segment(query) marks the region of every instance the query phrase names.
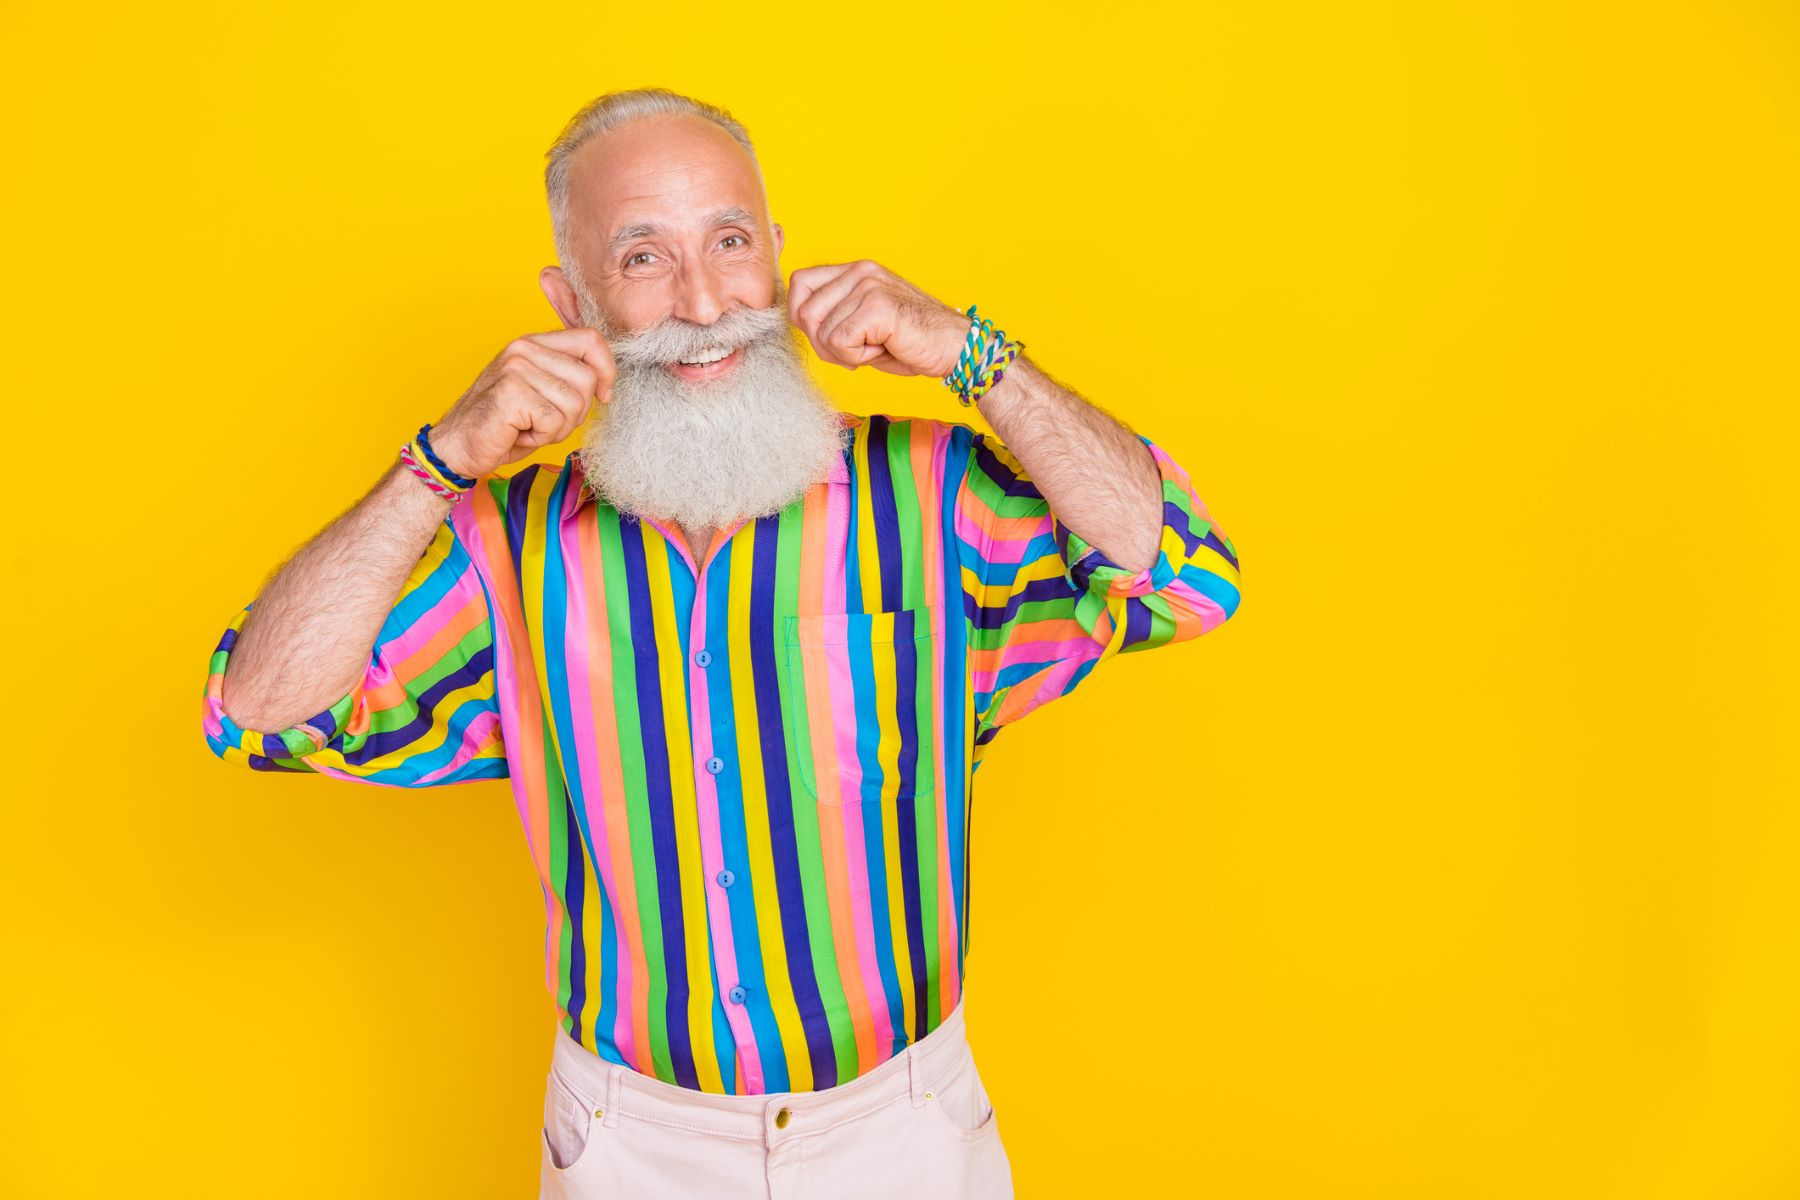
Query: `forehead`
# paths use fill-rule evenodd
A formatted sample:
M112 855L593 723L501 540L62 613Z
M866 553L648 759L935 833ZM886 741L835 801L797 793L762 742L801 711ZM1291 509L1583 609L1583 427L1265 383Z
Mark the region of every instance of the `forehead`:
M761 220L765 212L762 188L748 154L726 130L702 118L684 115L644 118L596 137L579 148L571 160L569 203L570 216L603 241L628 224L652 223L674 229L704 225L709 216L724 208L743 207Z

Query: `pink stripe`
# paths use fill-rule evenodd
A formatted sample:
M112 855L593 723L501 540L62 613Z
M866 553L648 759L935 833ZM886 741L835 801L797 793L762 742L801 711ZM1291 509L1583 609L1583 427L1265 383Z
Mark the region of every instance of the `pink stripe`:
M616 968L613 979L601 979L601 985L612 988L616 1007L613 1040L626 1062L636 1062L630 1003L633 964L626 933L621 924L618 896L603 802L604 794L595 738L584 735L594 729L591 688L594 664L589 663L587 641L589 619L585 586L589 570L600 571L600 564L584 563L580 541L581 521L559 522L559 537L564 555L567 601L564 648L575 756L581 778L581 800L594 843L594 864L600 875L620 952L615 956ZM588 948L588 954L598 953L598 942Z
M932 695L938 702L931 704L935 769L936 825L935 840L937 891L936 901L937 929L924 932L928 938L936 938L940 1020L954 1009L958 992L956 940L961 924L955 919L949 857L949 794L945 740L947 718L944 710L947 613L944 598L946 563L945 546L942 538L923 538L925 549L925 596L932 607ZM915 434L914 475L923 514L941 513L944 462L952 429L943 422L930 423L930 444L919 447Z
M533 808L547 809L547 795L542 803L533 797L533 786L546 787L542 769L532 773L522 753L508 755L509 770L508 779L531 857L538 874L547 912L544 948L547 988L554 997L558 992L561 906L549 879L547 858L533 822ZM513 747L528 747L528 736L542 742L542 729L525 730L520 727L521 686L514 658L512 636L505 617L510 607L505 602L518 594L509 570L503 581L488 574L487 582L501 611L493 614L493 639L497 695L504 742ZM478 572L483 559L491 554L479 527L482 513L498 529L501 516L486 488L476 488L469 498L452 509L452 522ZM509 587L505 594L499 591L502 581ZM547 831L547 811L543 822Z
M716 777L702 765L714 754L707 672L695 663L691 652L687 663L696 716L692 724L697 744L693 767L697 790L697 808L706 899L720 985L726 993L741 982L728 896L715 877L724 866ZM735 1039L746 1092L758 1094L764 1092L764 1078L754 1034L745 1005L734 1003L727 998L723 1008ZM697 650L706 644L707 590L703 573L697 584L691 620L690 649Z
M381 657L391 662L403 662L451 622L454 617L475 602L486 603L477 584L469 577L474 570L473 563L436 604L422 614L404 631L383 647Z
M894 1035L894 1027L876 954L862 806L859 801L842 805L847 875L851 894L859 969L874 1021L880 1036L878 1047L884 1057L890 1052Z
M826 662L829 703L815 721L811 738L835 738L841 790L830 802L839 803L844 828L846 880L851 896L852 926L857 948L859 976L878 1032L880 1053L887 1054L892 1045L894 1028L877 959L860 796L863 777L856 745L854 720L835 721L838 712L855 713L855 700L846 644L822 646ZM846 613L848 601L845 567L848 560L849 532L854 515L850 510L849 481L828 490L825 578L827 592L823 613ZM845 804L843 797L852 796L859 798Z
M480 714L472 720L465 731L459 751L447 765L420 778L419 786L429 785L450 774L469 761L493 739L495 727L500 723L498 712L487 711Z

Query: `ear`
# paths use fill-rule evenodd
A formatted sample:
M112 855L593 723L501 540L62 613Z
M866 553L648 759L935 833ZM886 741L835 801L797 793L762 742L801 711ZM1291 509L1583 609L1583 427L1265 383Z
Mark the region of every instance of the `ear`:
M775 256L778 264L784 243L784 233L783 228L778 222L772 225L773 238L775 249Z
M540 286L552 306L567 328L575 328L581 325L580 309L574 289L559 266L546 266L540 273Z

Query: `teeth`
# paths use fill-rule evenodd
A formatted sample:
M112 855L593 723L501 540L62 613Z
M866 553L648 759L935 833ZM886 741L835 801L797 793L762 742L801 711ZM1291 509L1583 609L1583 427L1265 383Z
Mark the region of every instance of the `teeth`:
M724 349L718 349L694 358L679 360L686 365L703 365L718 361L728 356L732 351Z

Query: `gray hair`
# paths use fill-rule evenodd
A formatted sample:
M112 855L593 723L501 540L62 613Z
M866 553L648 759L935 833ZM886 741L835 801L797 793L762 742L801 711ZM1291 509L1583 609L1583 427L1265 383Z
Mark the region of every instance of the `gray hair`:
M663 88L643 88L607 93L590 102L572 117L546 155L545 182L556 252L563 271L579 294L585 293L585 284L568 230L567 209L570 162L575 151L594 137L640 119L657 116L691 115L700 117L725 129L747 151L760 184L763 176L747 129L724 109Z

